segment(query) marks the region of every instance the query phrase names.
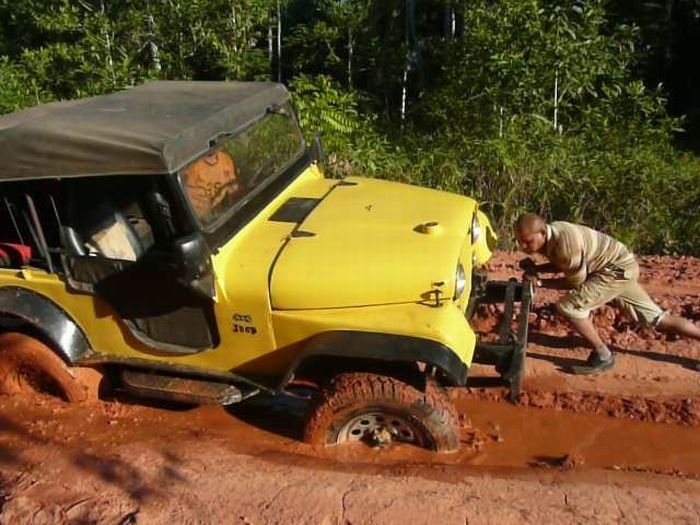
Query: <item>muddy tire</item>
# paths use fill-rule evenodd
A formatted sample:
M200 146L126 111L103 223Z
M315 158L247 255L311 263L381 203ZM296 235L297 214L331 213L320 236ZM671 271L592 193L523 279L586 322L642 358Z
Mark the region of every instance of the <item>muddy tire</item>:
M37 339L21 333L9 332L0 334L0 394L19 394L33 392L42 392L52 394L71 402L84 401L88 396L88 391L70 367L50 348Z
M368 373L344 373L335 377L312 405L305 430L305 441L316 446L326 446L355 441L372 442L386 446L386 438L393 442L408 442L427 449L442 452L453 452L459 449L458 419L453 404L441 390L430 385L425 393L395 378Z

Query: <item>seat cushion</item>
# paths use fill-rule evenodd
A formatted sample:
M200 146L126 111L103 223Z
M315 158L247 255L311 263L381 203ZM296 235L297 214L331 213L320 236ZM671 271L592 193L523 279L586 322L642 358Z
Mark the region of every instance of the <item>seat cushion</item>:
M31 246L21 244L9 243L4 243L0 242L0 265L7 266L18 267L27 265L31 259L32 254L32 250Z

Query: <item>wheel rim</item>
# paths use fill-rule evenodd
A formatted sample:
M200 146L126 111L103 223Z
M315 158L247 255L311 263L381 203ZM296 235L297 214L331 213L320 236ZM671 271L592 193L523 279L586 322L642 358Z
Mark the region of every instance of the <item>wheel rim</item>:
M410 421L405 417L378 411L371 411L353 417L342 426L338 434L336 443L360 442L368 442L382 446L388 445L392 442L400 442L421 445L422 441L420 433Z

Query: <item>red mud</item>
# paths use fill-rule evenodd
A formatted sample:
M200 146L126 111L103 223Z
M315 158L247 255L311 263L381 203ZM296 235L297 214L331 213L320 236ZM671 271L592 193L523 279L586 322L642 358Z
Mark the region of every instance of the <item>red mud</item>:
M674 340L632 328L610 307L597 314L595 321L617 353L617 367L599 376L583 377L566 374L566 367L588 354L582 342L552 312L556 293L539 292L532 318L525 393L517 407L499 400L504 392L473 387L451 391L463 423L463 450L454 455L438 455L406 446L377 451L362 445L318 450L300 442L304 402L286 398L273 403L260 399L233 408L149 406L125 398L72 406L48 397L0 397L0 524L31 523L354 523L698 523L700 519L700 373L692 369L700 356L700 343ZM700 319L700 260L643 257L642 278L652 296L668 309L696 320ZM500 254L490 266L498 278L517 273L513 254Z

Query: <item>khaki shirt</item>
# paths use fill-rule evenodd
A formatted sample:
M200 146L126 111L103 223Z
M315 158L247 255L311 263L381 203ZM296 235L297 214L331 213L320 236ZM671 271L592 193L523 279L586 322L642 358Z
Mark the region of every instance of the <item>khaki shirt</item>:
M621 278L634 278L638 271L638 266L632 252L622 243L605 234L584 226L561 221L557 221L548 225L547 234L547 242L545 246L545 255L559 270L563 272L569 284L576 287L583 283L590 274L599 273L610 273Z

